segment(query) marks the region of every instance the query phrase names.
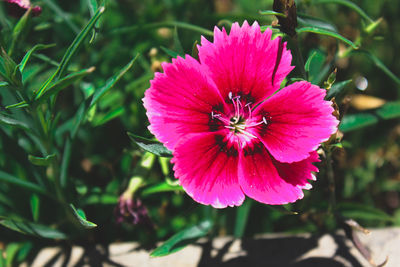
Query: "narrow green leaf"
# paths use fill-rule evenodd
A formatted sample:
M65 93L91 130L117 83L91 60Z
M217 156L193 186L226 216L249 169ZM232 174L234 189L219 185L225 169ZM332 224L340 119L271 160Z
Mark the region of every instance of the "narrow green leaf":
M316 27L324 29L332 32L336 32L337 34L337 28L333 25L325 21L321 20L321 19L306 15L307 14L301 14L297 13L298 17L297 18L299 25L303 27Z
M365 56L371 60L375 65L377 67L380 69L388 76L398 85L400 85L400 78L396 76L393 72L388 69L381 60L374 55L369 52L365 50L355 50L357 51L352 51L352 54L360 54Z
M25 68L25 67L31 56L35 51L50 48L55 46L55 44L50 44L46 45L42 44L37 44L26 53L24 57L18 65L19 69L21 72L22 73Z
M16 108L21 108L29 106L29 104L25 101L21 101L21 102L6 106L5 108L7 109Z
M313 4L322 4L331 3L340 4L348 7L352 9L369 22L372 23L373 21L373 19L368 16L363 10L354 3L352 1L346 0L313 0L312 3Z
M345 91L346 86L352 82L352 80L345 80L347 81L337 82L339 83L334 83L331 88L327 91L327 95L326 95L325 99L329 100L333 98L334 97L336 97L341 94Z
M60 183L62 187L65 187L67 183L68 172L69 162L70 164L72 146L71 145L71 138L69 137L67 137L65 142L64 149L62 156L61 168L60 173Z
M387 120L390 119L399 118L400 116L400 102L389 102L385 104L376 111L377 115L383 119Z
M28 131L30 129L29 125L23 122L12 118L4 115L0 114L0 123L7 124L7 125L16 126Z
M75 82L79 81L80 80L94 71L96 69L93 67L90 68L81 70L77 72L71 74L55 82L48 86L47 89L43 90L35 96L35 101L43 101L47 100L50 96L58 94L59 92Z
M64 233L60 231L41 224L37 224L30 222L11 219L3 217L0 217L0 224L12 230L22 233L22 234L31 235L44 238L57 239L66 239L67 237Z
M234 229L234 236L237 238L242 238L244 234L246 227L251 208L253 201L249 199L246 199L243 204L237 208L235 224Z
M124 107L117 107L116 109L112 110L105 115L99 118L95 118L92 123L93 125L93 126L97 127L102 125L108 122L109 121L114 119L124 114L125 110Z
M105 6L101 6L85 27L79 34L75 39L71 45L67 50L63 58L60 63L59 70L57 74L58 79L62 77L65 71L69 64L71 59L83 42L84 40L92 29L97 21L105 11Z
M1 82L0 80L0 87L6 86L10 85L6 82Z
M279 16L284 18L288 17L285 14L281 13L271 10L266 10L264 11L260 11L258 12L262 15L272 15Z
M30 204L33 220L35 222L37 222L39 218L40 204L40 199L37 194L32 194L30 200Z
M357 203L352 203L344 202L339 204L338 203L337 208L341 215L348 218L358 220L372 221L376 221L393 222L394 218L383 211L379 209L375 208L371 206Z
M18 178L12 175L2 171L0 171L0 181L16 185L26 189L30 191L46 195L48 195L47 191L41 187L35 184Z
M28 160L33 164L39 166L48 166L56 159L56 155L54 154L52 154L45 157L38 157L30 155L28 156Z
M170 185L170 184L166 182L163 182L152 186L150 186L144 189L141 194L143 197L148 196L154 194L166 192L177 191L183 191L183 190L182 186L178 185Z
M172 157L172 152L165 148L163 144L157 141L152 140L142 137L136 135L128 132L127 134L131 139L134 142L140 147L145 150L158 156L165 157Z
M179 53L174 51L162 46L160 46L161 50L162 50L171 57L173 58L177 58L180 54Z
M184 56L185 54L184 50L181 43L179 39L178 30L176 26L174 29L173 39L174 43L174 48L178 53L179 55Z
M139 55L138 53L129 63L116 74L114 76L107 80L106 84L101 88L95 91L95 92L90 103L89 108L93 107L101 97L113 87L128 70L130 70L133 65L137 59Z
M378 118L374 115L369 113L359 113L357 114L351 114L344 116L339 126L339 130L343 132L347 132L363 128L377 123L378 122Z
M25 13L19 20L18 22L13 29L12 36L11 44L9 49L8 52L9 55L12 55L15 46L18 41L19 37L21 33L25 28L28 23L29 19L30 19L31 9L28 9Z
M88 35L90 31L94 26L96 22L101 16L104 13L105 7L101 6L97 11L95 15L91 19L88 23L83 29L77 36L72 43L68 48L56 70L53 75L50 76L35 93L35 95L42 95L43 93L55 78L60 79L63 75L69 65L70 61L77 51L85 39Z
M95 11L98 9L98 5L96 0L87 0L88 5L91 17L93 17L95 15ZM92 36L89 42L90 43L92 43L94 40L96 36L96 28L100 27L99 26L99 21L97 21L94 28L93 28L92 32Z
M307 32L323 35L329 36L337 39L349 45L354 49L358 49L358 47L351 41L346 38L335 32L330 31L322 28L314 27L303 27L301 28L296 30L298 34L304 33Z
M17 253L20 248L21 244L13 242L14 243L10 243L7 245L5 253L6 253L6 266L13 266L13 262L15 266L15 264L14 259L17 254Z
M168 255L178 251L182 249L189 244L192 243L201 237L206 236L211 229L213 225L212 220L205 220L197 225L187 228L179 232L166 241L160 246L153 251L150 255L152 257L159 257Z
M70 204L70 206L76 218L83 227L87 229L91 229L96 227L98 226L94 223L87 220L85 215L83 211L84 210L77 209L79 210L75 209L75 208L73 204Z

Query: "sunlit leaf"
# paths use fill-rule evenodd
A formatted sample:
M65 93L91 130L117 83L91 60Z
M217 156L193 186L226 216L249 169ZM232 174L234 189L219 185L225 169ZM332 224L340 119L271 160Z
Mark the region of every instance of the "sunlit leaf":
M327 91L327 94L325 98L328 100L333 99L331 98L336 97L344 93L347 85L348 85L353 81L351 80L345 80L345 81L334 83L331 88Z
M335 32L330 31L322 28L314 27L303 27L296 30L298 34L304 33L307 32L323 35L329 36L337 39L347 44L353 48L354 49L358 49L358 47L351 41L339 34Z
M207 235L211 229L213 225L212 221L208 220L201 222L197 225L187 228L181 231L174 235L153 251L149 256L156 257L165 256L173 253L178 251L182 249L186 246L194 242L199 238Z
M47 166L51 164L56 159L56 155L54 154L52 154L45 157L38 157L31 155L28 156L29 161L33 164L39 166Z
M158 184L150 186L144 189L141 194L143 196L147 196L153 194L165 192L178 191L183 191L183 190L182 186L178 185L172 185L166 182L163 182Z
M0 217L0 224L12 230L22 233L22 234L31 235L44 238L59 239L66 239L67 237L64 233L58 230L49 227L44 225L32 223L30 222L11 219L3 217Z
M390 119L399 118L400 116L400 102L388 102L376 111L377 115L386 120L386 119Z
M150 152L158 156L167 157L172 157L172 152L165 148L163 144L157 141L152 140L142 137L133 134L128 132L127 134L131 139L134 142L140 147L146 151Z
M91 229L96 227L98 226L94 223L87 220L86 217L85 213L82 211L84 210L76 209L73 204L70 204L70 206L76 218L79 222L84 228Z
M344 116L339 127L339 129L343 132L347 132L363 128L377 123L378 122L378 118L374 115L369 113L359 113L357 114L351 114Z

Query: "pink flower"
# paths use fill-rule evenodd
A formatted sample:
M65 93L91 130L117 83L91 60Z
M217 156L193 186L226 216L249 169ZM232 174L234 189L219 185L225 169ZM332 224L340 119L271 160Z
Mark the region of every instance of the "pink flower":
M309 181L316 179L312 173L319 170L311 163L319 161L316 150L321 142L326 141L337 129L338 122L332 114L331 102L324 100L326 91L305 81L296 82L280 90L280 84L292 69L291 62L292 56L280 38L271 39L272 31L268 29L262 34L257 21L251 26L245 21L241 28L237 22L233 24L229 35L215 27L213 44L202 37L198 61L188 55L184 59L180 57L162 65L164 73L156 73L143 100L150 123L149 129L166 147L172 151L175 175L187 193L198 202L218 208L241 205L246 195L260 202L268 204L283 204L295 201L303 197L302 189L311 189Z
M36 16L40 15L41 11L41 7L39 6L33 6L30 1L31 0L2 0L7 3L7 7L9 14L15 17L21 17L31 6L32 8L32 13L35 17Z

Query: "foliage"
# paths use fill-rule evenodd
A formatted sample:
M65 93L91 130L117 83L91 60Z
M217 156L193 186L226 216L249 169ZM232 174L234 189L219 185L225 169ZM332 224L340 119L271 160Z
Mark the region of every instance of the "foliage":
M0 183L0 252L5 251L6 259L0 258L0 266L14 264L31 258L42 245L71 243L105 242L137 240L146 246L171 237L164 245L152 253L157 256L168 254L205 235L232 234L238 237L273 231L323 231L336 229L340 224L331 213L355 219L364 226L381 227L400 223L400 162L400 79L399 52L396 48L400 46L398 10L400 4L395 1L344 1L317 0L297 1L298 24L296 37L292 38L279 31L274 15L283 16L272 10L272 0L258 1L163 1L159 0L143 1L106 1L82 0L71 6L67 1L42 0L42 15L33 18L29 13L18 19L8 16L4 3L0 1ZM217 210L196 204L184 194L174 179L170 163L170 152L150 136L141 99L156 71L161 71L161 63L179 55L191 54L195 57L201 34L210 39L214 25L230 27L232 20L241 22L246 19L274 29L275 34L283 36L294 55L295 68L287 82L300 78L329 89L327 98L335 101L339 108L341 134L331 138L321 149L323 161L313 190L307 191L303 200L280 207L262 205L248 199L240 208ZM140 177L144 181L131 196L142 199L156 228L125 223L117 225L113 216L120 194L127 188L131 177ZM360 94L382 98L383 104L372 109L368 103L355 107L352 97ZM145 151L153 152L158 156L151 159Z

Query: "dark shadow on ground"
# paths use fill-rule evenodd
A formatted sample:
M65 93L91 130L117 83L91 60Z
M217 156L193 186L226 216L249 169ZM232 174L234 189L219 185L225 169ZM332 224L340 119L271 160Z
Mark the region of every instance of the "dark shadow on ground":
M260 266L271 267L343 267L347 266L358 267L362 267L355 257L350 254L349 249L346 244L343 236L333 236L337 246L336 255L345 261L347 265L334 259L319 257L308 258L303 260L298 260L307 252L317 247L319 237L312 237L308 238L302 237L273 238L261 239L242 239L241 246L240 256L235 257L231 255L229 260L223 260L233 242L228 242L222 248L218 250L216 256L211 256L214 249L213 255L215 255L215 248L212 248L210 241L202 245L203 249L201 259L197 267L236 267L247 266L256 267Z
M235 249L236 254L230 250L234 240L231 240L225 243L222 248L217 249L213 247L211 241L195 244L202 247L202 252L198 267L240 267L244 266L253 267L335 267L363 267L358 261L349 251L350 250L343 235L333 235L332 237L337 246L335 255L340 261L331 258L317 257L313 257L300 260L301 256L318 246L318 241L321 237L313 236L308 238L304 237L290 237L268 238L246 239L241 240L240 245L240 250ZM109 256L108 245L104 245L88 246L84 247L84 252L77 264L73 266L69 264L71 253L71 249L65 248L54 256L45 266L52 266L60 257L64 257L62 266L70 266L74 267L85 266L108 266L123 267L125 266L111 260ZM137 248L129 252L132 256L132 262L134 262L134 252Z

